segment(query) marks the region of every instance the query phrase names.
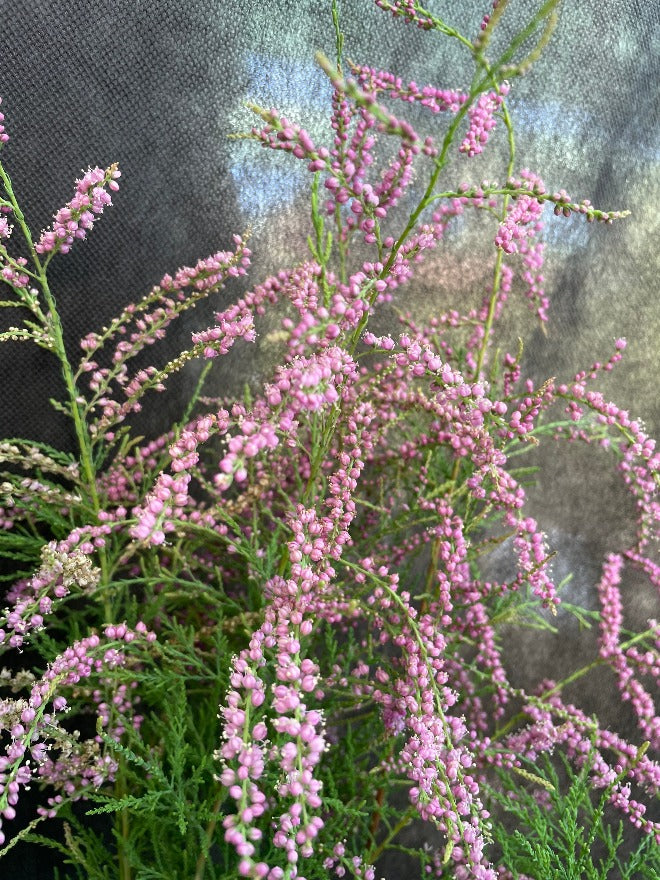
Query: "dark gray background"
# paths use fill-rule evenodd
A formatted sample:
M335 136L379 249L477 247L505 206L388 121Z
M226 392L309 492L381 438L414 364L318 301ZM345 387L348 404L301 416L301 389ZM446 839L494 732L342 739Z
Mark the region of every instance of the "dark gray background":
M98 327L174 269L231 244L231 235L253 226L251 285L303 257L308 213L306 173L293 160L226 137L253 124L244 100L278 107L318 136L327 129L328 85L312 60L317 48L334 57L329 0L240 0L231 3L209 0L0 0L0 92L11 142L2 154L33 231L48 225L53 211L70 199L74 178L90 165L118 162L123 173L120 191L88 240L53 262L52 280L72 352L80 336ZM533 378L566 377L610 355L615 337L625 335L630 343L622 366L601 386L657 434L660 423L658 384L660 311L658 307L659 95L660 6L656 0L578 0L566 5L547 54L526 78L515 82L509 105L518 129L518 164L536 170L553 190L564 186L575 199L586 197L601 208L632 209L632 217L611 227L548 217L546 262L552 305L547 336L537 331L524 306L514 310L528 339L524 367ZM572 595L592 606L603 553L626 546L632 535L634 511L606 457L589 448L558 454L551 446L531 506L558 550L557 575L574 571ZM343 0L341 8L348 57L426 84L463 87L471 75L468 56L455 44L397 22L366 0ZM51 357L26 345L10 344L0 350L0 418L3 433L70 445L68 427L47 403L58 381ZM465 223L464 234L450 235L416 283L400 295L426 313L478 301L488 281L491 230ZM542 674L560 677L586 651L575 627L567 622L559 637L541 642L534 636L535 663L548 663ZM488 4L482 0L429 1L429 7L468 35L473 35ZM214 386L218 394L258 375L259 363L249 349L217 365ZM501 172L492 161L501 142L494 138L494 152L472 161L459 156L445 179L449 185ZM209 325L213 310L244 288L240 283L184 321L172 339L170 353L188 346L191 329ZM176 381L166 407L157 397L149 429L162 432L183 403L191 377ZM627 576L639 621L659 611L638 578ZM513 678L535 677L524 641L517 640L510 653ZM512 0L508 27L515 27L538 3ZM602 683L585 684L575 692L592 712ZM611 705L612 724L623 720Z

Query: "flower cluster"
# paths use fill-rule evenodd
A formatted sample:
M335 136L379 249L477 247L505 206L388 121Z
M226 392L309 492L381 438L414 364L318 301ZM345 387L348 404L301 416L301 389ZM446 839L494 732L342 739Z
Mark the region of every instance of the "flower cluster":
M296 865L300 856L309 857L313 851L313 842L324 825L321 817L309 813L321 807L321 784L313 774L326 745L322 730L323 713L305 706L305 696L317 690L318 668L309 658L301 659L301 640L311 635L312 625L295 603L309 588L309 582L285 581L281 578L271 584L271 594L276 599L267 620L252 636L249 647L234 659L231 686L222 709L225 743L216 754L224 763L221 780L236 803L237 812L224 819L225 841L235 847L240 858L238 875L279 880L285 876L282 868L253 860L255 842L261 839L263 833L252 825L266 811L267 795L259 786L268 760L277 760L283 780L276 788L280 804L289 804L287 811L280 815L272 842L275 846L284 850L288 865ZM267 649L274 653L275 669L272 696L275 715L271 724L277 745L267 751L263 744L268 734L268 728L259 710L267 702L262 669L267 666Z
M620 555L610 554L603 568L603 575L598 587L602 610L601 617L600 656L609 663L614 670L623 699L630 702L638 719L638 724L644 736L654 748L660 747L660 715L656 711L652 697L635 677L634 665L644 674L658 679L660 675L660 658L652 652L642 654L633 647L625 651L621 648L620 639L623 620L623 605L619 589L623 559ZM656 624L654 628L660 638L660 629Z
M6 131L3 124L5 119L4 113L0 112L0 145L7 143L9 140L9 136ZM2 98L0 96L0 103L2 102Z
M490 132L494 129L496 122L495 115L509 92L509 83L502 83L499 92L490 92L482 94L475 103L468 109L469 129L459 148L460 152L464 153L470 158L482 152L488 140Z
M507 205L507 215L505 221L500 224L494 243L509 255L520 251L524 241L534 235L541 230L540 219L543 208L542 202L534 196L521 195ZM543 195L545 191L542 181L534 174L525 169L521 173L522 180L529 182L536 195ZM521 187L522 183L516 179L511 182L512 187Z
M140 620L132 630L124 624L105 627L105 644L96 633L78 641L53 660L40 680L33 682L28 699L0 700L0 730L8 732L12 741L0 760L0 811L5 819L14 819L20 788L27 788L35 775L66 792L70 799L80 799L89 784L99 786L112 777L117 768L115 763L103 756L93 747L80 751L59 725L58 719L69 708L65 692L85 680L126 664L125 646L135 641L152 642L157 637ZM56 763L46 755L52 744L61 748L63 740L65 744L63 757ZM4 833L0 829L0 843L5 841Z
M55 214L52 229L45 230L35 246L36 252L41 255L57 252L67 253L76 239L85 239L88 233L93 227L95 220L112 201L106 188L115 192L119 187L117 181L121 173L115 164L104 170L98 167L89 170L77 181L74 195L70 202Z
M531 721L526 728L508 736L504 744L509 753L502 758L514 767L519 755L533 758L538 755L561 747L580 769L589 762L590 781L594 789L607 791L610 802L629 818L633 825L650 835L660 844L660 823L646 816L646 805L631 797L633 783L651 799L657 798L660 788L660 765L646 757L644 748L640 749L609 730L602 730L577 707L565 703L557 693L555 682L549 681L544 683L546 698L542 703L536 700L527 704L524 711ZM615 764L605 756L611 751L616 757Z
M32 630L41 630L44 626L44 618L53 612L54 601L61 600L74 588L87 593L92 592L99 582L101 573L93 564L88 554L92 548L86 546L87 554L79 547L73 551L67 542L52 542L41 549L42 567L25 583L16 585L8 597L14 603L12 608L6 612L0 632L0 646L6 645L11 648L23 647L27 634Z
M385 11L390 12L395 17L401 17L409 23L413 23L421 29L428 30L433 28L435 21L432 15L421 8L420 5L413 0L374 0L376 6Z
M155 545L164 543L166 534L175 530L175 520L183 514L189 504L188 486L192 477L192 470L199 460L198 445L209 439L217 420L212 416L204 416L181 432L181 436L169 449L172 463L171 468L175 475L161 473L144 506L134 508L133 512L139 522L131 528L131 534L137 541L146 541Z
M220 321L218 327L193 337L193 348L183 352L161 369L152 366L137 371L132 377L129 373L127 363L143 350L164 337L169 325L185 311L196 306L201 300L222 289L227 279L244 276L250 263L250 251L244 239L235 235L236 251L220 251L200 261L193 267L182 267L172 276L166 275L154 289L137 304L131 304L100 333L90 333L80 343L85 354L80 363L78 375L88 374L91 394L86 404L89 412L101 411L92 425L92 433L98 436L125 419L132 412L141 411L141 398L149 390L164 391L166 378L201 353L211 357L217 351L227 353L238 336L253 341L254 335L251 321L238 314L230 320ZM114 345L110 366L101 366L96 358L105 344L116 337L121 337ZM116 399L118 390L123 401Z
M352 70L365 92L386 92L389 97L398 98L409 103L417 103L429 109L434 113L449 111L456 113L467 99L467 94L455 90L439 88L429 84L420 88L414 81L405 86L400 77L386 71L379 71L366 66L360 67L352 65Z

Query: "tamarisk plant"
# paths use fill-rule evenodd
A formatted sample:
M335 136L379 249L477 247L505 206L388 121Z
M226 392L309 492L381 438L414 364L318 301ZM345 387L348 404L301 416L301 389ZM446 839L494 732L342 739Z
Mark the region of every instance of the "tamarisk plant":
M607 360L563 381L551 378L539 387L524 377L520 351L503 353L492 344L499 319L520 288L540 323L550 318L542 277L544 208L607 223L624 216L547 189L538 174L518 167L507 97L552 35L558 0L548 0L504 49L490 50L506 1L495 2L471 39L411 0L377 0L375 6L435 35L458 40L475 64L470 86L408 84L396 74L345 61L337 4L332 3L337 59L317 58L332 85L331 140L325 146L276 110L251 106L259 122L244 136L306 164L312 178L309 255L218 308L213 326L193 334L191 347L162 367L135 368L132 361L187 309L246 275L251 256L246 239L170 276L103 328L83 338L78 364L68 357L48 270L53 257L79 246L118 188L119 168L91 169L77 182L73 197L39 238L33 236L1 164L0 275L8 291L2 305L23 317L1 340L37 344L59 359L67 395L58 405L72 420L78 444L76 456L33 441L8 438L0 444L1 553L11 564L0 638L9 665L2 671L0 786L3 856L15 846L50 846L61 853L68 876L90 878L374 878L392 849L409 853L412 873L441 878L655 877L660 827L649 811L658 793L660 725L648 686L660 671L658 622L632 633L623 624L625 569L635 568L658 590L660 571L650 552L657 525L658 453L638 421L599 394L593 382L620 362L626 341L617 340ZM560 682L548 675L529 693L511 685L501 651L504 626L551 628L560 601L545 536L525 508L528 472L515 458L540 442L600 444L634 498L639 517L633 545L615 548L602 567L597 657ZM453 218L476 211L492 218L491 282L478 309L440 304L426 324L404 312L400 333L376 334L368 323L439 247ZM203 384L214 359L256 339L261 317L280 313L279 365L240 400L205 397ZM620 697L633 707L640 731L635 741L607 728L563 697L565 686L601 666L611 667ZM183 415L166 435L146 441L133 432L130 415L192 359L208 360ZM474 183L473 159L493 142L503 147L503 180ZM511 554L513 575L506 581L489 576L489 556L496 547ZM626 857L610 807L637 830L639 848ZM16 820L16 805L30 786L44 795L27 825ZM399 112L407 103L427 113L433 134L421 135ZM425 847L405 847L400 833L415 820L425 822ZM446 182L449 159L460 154L467 182ZM87 818L106 816L106 832ZM587 626L590 613L572 609Z

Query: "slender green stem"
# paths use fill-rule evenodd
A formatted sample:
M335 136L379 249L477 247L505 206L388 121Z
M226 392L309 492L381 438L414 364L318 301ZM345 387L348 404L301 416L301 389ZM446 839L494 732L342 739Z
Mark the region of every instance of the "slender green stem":
M484 325L484 336L478 354L474 373L476 381L480 377L489 343L495 317L500 288L503 259L503 251L497 250L494 272L492 291L489 301L488 313Z
M132 880L132 873L126 850L125 842L129 839L129 821L128 812L125 808L120 811L118 816L119 834L118 856L119 866L119 880ZM120 756L118 773L115 785L115 793L119 800L127 795L125 773L125 766L123 756Z
M203 849L198 858L195 871L194 880L203 880L204 875L209 852L217 823L221 805L223 800L223 796L219 796L216 800L213 807L213 814L207 825L205 832L206 841Z
M495 317L501 282L504 252L498 248L494 268L492 292L490 297L487 317L484 326L484 334L481 346L478 353L475 371L475 380L479 381L489 343ZM507 179L513 174L515 155L515 142L513 126L506 105L502 103L502 113L507 131L508 138L509 156L507 168ZM504 191L504 195L500 217L500 221L505 220L510 194Z
M398 834L414 819L417 811L413 808L408 808L401 819L396 824L378 846L371 850L366 858L367 864L373 864L380 856L391 841L395 839Z
M42 319L44 331L50 338L53 352L59 361L69 401L69 411L73 420L82 469L83 487L96 517L100 511L101 507L97 489L96 470L92 454L92 444L83 413L84 400L76 386L73 370L66 351L63 330L55 299L48 282L46 270L49 259L42 261L36 251L30 230L12 188L11 180L0 162L0 177L12 208L13 215L23 234L47 308L47 314ZM107 556L104 548L100 548L98 553L103 583L107 583ZM103 603L105 616L109 620L111 613L110 599L106 598Z
M100 506L96 483L96 474L91 452L91 442L81 410L81 397L74 381L72 368L67 356L64 341L62 327L54 298L50 290L46 276L42 274L41 286L49 311L49 323L54 345L54 350L60 361L62 368L62 373L69 398L71 412L74 424L81 457L82 468L86 479L88 495L96 513L100 511Z
M41 288L48 310L44 327L52 339L54 353L58 357L69 400L81 457L82 468L86 479L86 488L93 507L96 514L100 510L94 465L92 460L90 439L82 416L80 403L81 397L75 384L73 371L66 352L61 321L58 314L55 299L50 289L46 275L46 264L41 261L35 249L31 233L13 191L10 178L0 162L0 176L11 205L13 214L22 232L30 253L31 258L36 270L36 277Z

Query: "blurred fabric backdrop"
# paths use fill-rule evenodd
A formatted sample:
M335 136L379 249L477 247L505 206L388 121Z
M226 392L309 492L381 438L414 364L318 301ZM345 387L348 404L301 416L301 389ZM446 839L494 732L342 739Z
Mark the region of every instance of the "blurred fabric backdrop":
M328 143L330 86L313 59L317 49L334 58L334 36L328 0L0 0L0 89L10 142L2 154L33 233L48 225L53 212L71 197L74 179L89 166L120 163L121 188L88 240L52 262L52 281L72 353L81 336L100 327L129 302L147 292L166 273L232 244L232 234L251 228L254 259L247 283L254 285L274 271L306 258L309 177L303 163L227 136L254 124L245 101L276 107ZM527 338L523 371L540 382L551 376L566 378L611 354L617 336L629 339L623 364L599 386L646 424L651 434L660 434L660 309L658 305L660 5L657 0L574 0L563 5L559 25L543 58L512 90L508 103L517 129L518 165L538 172L551 189L565 188L576 201L585 197L604 209L631 209L632 216L609 227L546 215L546 276L552 303L547 335L539 331L525 305L518 307L503 333ZM595 449L551 447L537 459L542 466L538 488L530 492L531 508L557 552L556 577L573 572L572 597L592 607L603 554L621 546L631 532L633 509L607 456ZM459 44L393 20L370 0L341 0L340 9L347 57L419 82L454 88L470 83L471 61ZM455 304L478 303L489 280L494 229L467 216L434 253L411 286L401 288L396 305L427 316ZM0 349L0 419L3 436L23 436L72 447L68 425L47 403L60 387L53 359L46 353L16 342ZM534 664L547 663L557 679L590 651L576 625L561 615L559 635L534 641ZM246 344L216 363L211 382L214 394L230 393L259 378L265 360ZM213 309L247 289L243 281L185 317L168 343L148 351L159 364L190 343L190 332L212 324ZM450 185L500 175L503 135L499 130L481 158L457 157L443 178ZM178 377L167 397L153 396L140 425L143 434L161 433L183 406L195 369ZM475 36L488 0L428 0L428 7L468 36ZM509 652L513 682L534 679L527 643L517 637ZM536 0L512 0L502 26L509 35L541 4ZM574 694L589 712L597 706L603 681L583 679ZM635 613L643 620L660 612L632 578ZM50 878L50 866L37 861L26 869ZM396 330L392 310L378 320ZM612 725L625 725L626 718L611 717ZM430 121L442 128L442 115Z

